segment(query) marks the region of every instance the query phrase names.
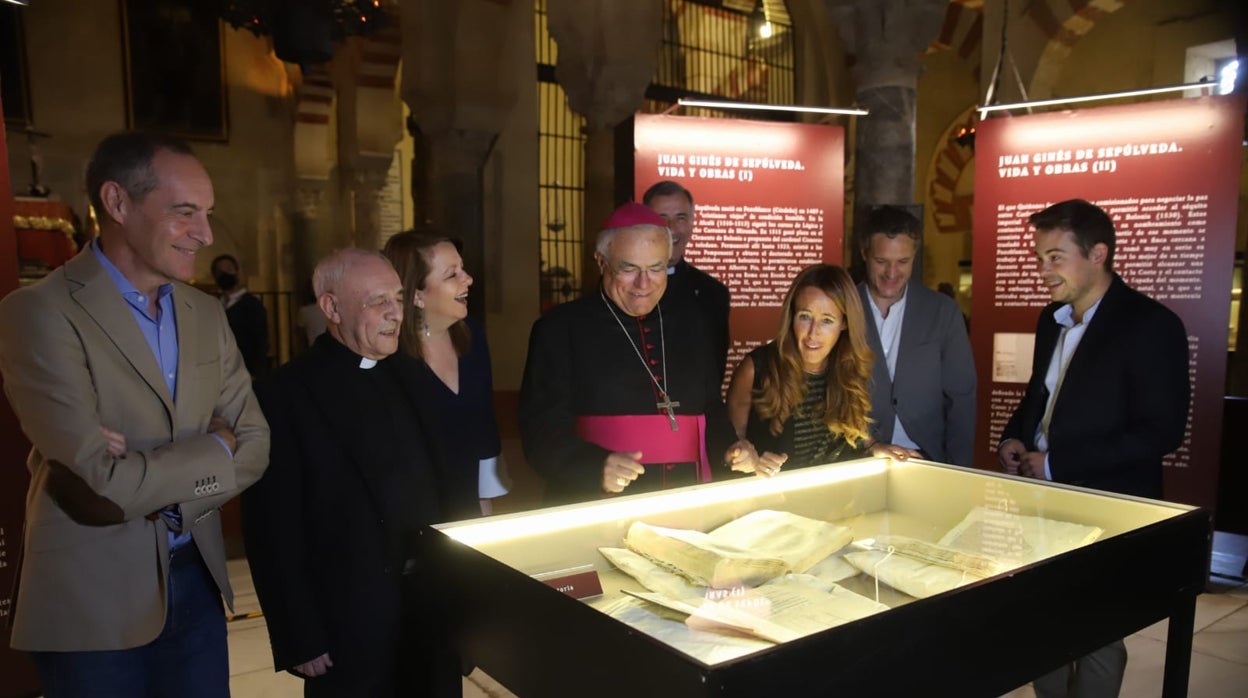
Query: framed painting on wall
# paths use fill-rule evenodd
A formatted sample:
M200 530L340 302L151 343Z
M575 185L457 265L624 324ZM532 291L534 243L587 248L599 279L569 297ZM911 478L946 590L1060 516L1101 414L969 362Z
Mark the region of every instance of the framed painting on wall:
M121 0L127 104L127 123L129 128L175 135L186 139L223 141L228 139L228 108L226 96L223 40L219 20L212 3L189 3L178 0Z

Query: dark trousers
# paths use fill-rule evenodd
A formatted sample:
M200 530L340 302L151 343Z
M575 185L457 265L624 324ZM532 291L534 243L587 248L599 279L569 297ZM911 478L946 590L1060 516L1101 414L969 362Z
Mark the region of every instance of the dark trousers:
M1037 698L1114 698L1118 697L1128 658L1124 642L1119 640L1095 651L1035 680L1033 684Z
M401 695L422 698L459 698L462 694L462 676L471 672L471 667L461 667L452 620L458 611L453 591L437 586L423 570L403 576L403 611L401 618L399 652Z
M229 675L225 620L219 591L193 542L173 552L171 561L165 624L159 636L147 645L123 650L31 653L46 698L223 698L229 696Z
M324 675L304 680L304 698L460 698L462 694L462 676L468 673L460 665L450 620L455 612L455 599L453 595L435 587L430 575L413 560L409 562L411 569L399 579L400 608L395 618L379 619L373 624L371 637L357 644L369 646L367 651L360 654L358 645L349 653L337 653L331 648L329 657L336 662Z

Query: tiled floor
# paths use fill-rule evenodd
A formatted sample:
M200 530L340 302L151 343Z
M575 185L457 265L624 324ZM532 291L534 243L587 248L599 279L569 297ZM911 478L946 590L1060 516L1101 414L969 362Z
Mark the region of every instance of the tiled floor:
M1240 579L1215 576L1211 591L1198 597L1189 694L1192 698L1242 698L1248 694L1248 585L1242 578L1244 561L1248 553L1248 538L1217 535L1213 571L1234 574ZM229 623L232 698L281 698L302 696L301 681L285 673L274 673L263 618L245 618ZM1129 657L1121 698L1146 698L1160 695L1165 650L1166 624L1164 620L1126 639ZM236 612L241 615L259 609L245 560L232 560L230 566L236 597ZM504 698L513 695L479 670L464 680L464 698ZM1008 693L1007 698L1031 698L1035 695L1029 685Z
M300 698L303 694L301 680L285 672L274 673L266 625L262 617L247 618L243 616L260 610L246 561L241 558L229 561L231 583L235 592L235 619L228 624L228 637L230 660L232 698ZM512 694L478 670L464 680L464 698L501 698Z
M1248 584L1217 585L1215 591L1198 596L1188 695L1194 698L1242 698L1248 694ZM1140 698L1160 696L1166 645L1167 621L1162 621L1127 638L1128 663L1121 693L1122 698ZM1035 694L1029 685L1010 692L1005 698L1032 698Z

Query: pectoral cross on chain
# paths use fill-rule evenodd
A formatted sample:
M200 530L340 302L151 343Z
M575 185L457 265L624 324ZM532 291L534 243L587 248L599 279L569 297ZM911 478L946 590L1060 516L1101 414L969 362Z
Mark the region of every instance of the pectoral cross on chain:
M665 410L671 427L671 431L678 431L678 426L674 410L674 408L681 406L679 402L671 401L670 397L664 391L662 401L656 403L656 407L661 410Z

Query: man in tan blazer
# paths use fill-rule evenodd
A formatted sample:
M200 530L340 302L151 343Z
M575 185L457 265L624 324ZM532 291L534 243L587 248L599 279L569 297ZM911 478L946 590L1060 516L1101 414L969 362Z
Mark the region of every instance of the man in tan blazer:
M260 477L268 462L269 431L219 301L182 283L192 277L196 252L213 241L208 219L215 201L210 177L184 142L159 136L123 132L102 140L87 169L87 188L100 222L100 237L44 279L0 300L0 364L6 393L33 447L26 463L31 474L12 632L12 647L31 651L47 698L66 696L228 696L228 662L221 597L232 603L218 508Z

